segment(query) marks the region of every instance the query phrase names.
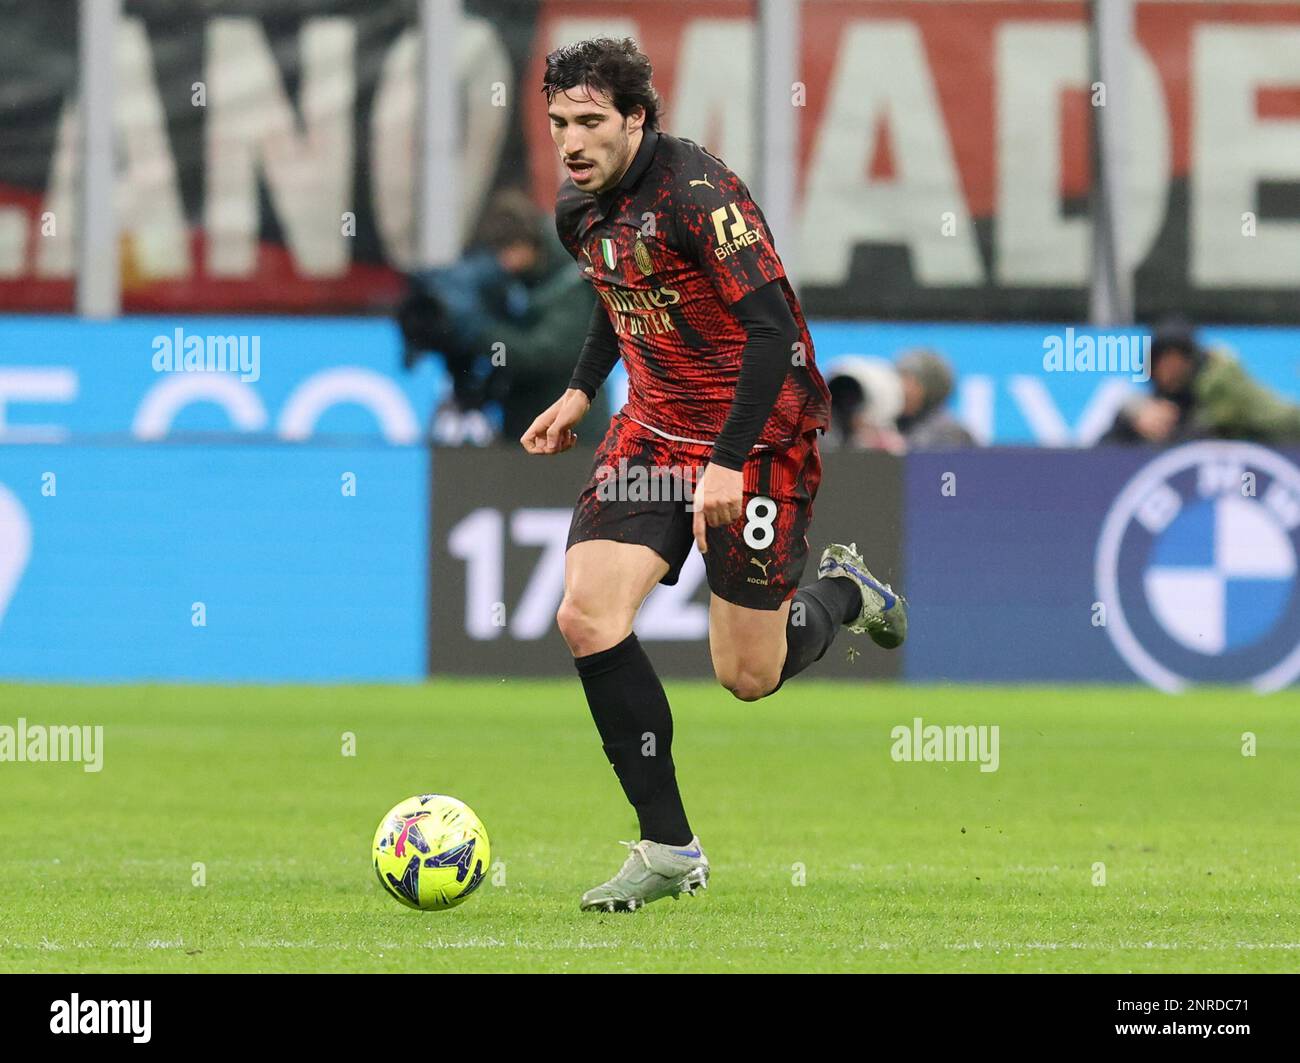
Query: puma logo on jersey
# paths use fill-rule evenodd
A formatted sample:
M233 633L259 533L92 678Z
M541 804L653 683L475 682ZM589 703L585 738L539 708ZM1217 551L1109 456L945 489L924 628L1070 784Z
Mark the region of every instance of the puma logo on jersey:
M715 187L708 181L707 177L700 179L691 179L689 182L689 187L694 187L702 185L716 191Z
M760 562L757 558L751 557L749 562L761 570L764 578L760 580L754 577L748 577L747 582L758 584L766 586L769 584L768 573L768 568L772 562L772 558L764 562Z

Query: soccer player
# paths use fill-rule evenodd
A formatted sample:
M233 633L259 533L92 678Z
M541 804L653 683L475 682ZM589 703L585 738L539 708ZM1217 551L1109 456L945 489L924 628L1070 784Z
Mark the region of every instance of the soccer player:
M520 437L529 454L559 454L576 443L575 428L620 354L629 375L629 399L610 425L571 520L558 625L572 653L604 750L639 821L640 836L616 876L582 895L583 910L633 910L659 898L706 887L710 867L683 807L671 754L672 720L664 688L632 629L636 612L656 583L674 584L693 544L703 553L710 591L709 634L713 666L719 682L744 702L764 698L825 654L842 624L889 649L902 643L907 625L905 600L872 576L853 545L831 545L823 552L815 584L798 589L807 554L806 535L821 474L816 434L828 425L829 393L817 369L807 325L762 216L743 182L719 159L695 143L659 131L660 100L651 82L652 66L633 41L600 38L566 46L547 56L544 84L553 139L569 175L557 195L558 234L600 296L570 386ZM630 491L635 467L694 490Z

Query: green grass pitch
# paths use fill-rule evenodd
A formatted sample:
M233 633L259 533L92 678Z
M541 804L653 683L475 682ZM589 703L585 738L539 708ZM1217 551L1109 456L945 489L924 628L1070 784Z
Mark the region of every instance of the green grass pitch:
M0 971L1272 971L1300 969L1300 697L1219 690L1172 697L1132 688L903 687L794 681L773 699L745 705L710 684L671 682L679 777L691 819L714 865L711 887L699 897L660 901L637 914L581 914L578 895L616 870L636 829L574 681L434 681L419 687L107 687L0 686L0 724L102 724L104 770L87 774L79 764L0 764ZM370 868L369 845L380 816L398 800L420 792L448 792L471 804L489 827L495 870L466 905L440 914L407 911L382 892ZM998 724L1000 769L982 774L974 763L895 763L889 730L917 716L936 724ZM1257 756L1242 756L1242 732L1256 735ZM342 756L345 731L356 735L356 756Z

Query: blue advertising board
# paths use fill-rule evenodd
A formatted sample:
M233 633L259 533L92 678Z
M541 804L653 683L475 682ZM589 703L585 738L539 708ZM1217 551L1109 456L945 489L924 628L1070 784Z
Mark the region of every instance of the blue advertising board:
M388 321L239 318L131 318L104 324L57 318L0 319L0 677L100 681L151 679L275 680L412 679L424 674L429 659L430 485L438 458L419 443L447 380L430 361L409 375L400 369L398 334ZM1144 682L1172 691L1191 683L1246 683L1266 691L1292 686L1300 672L1300 540L1300 454L1232 443L1205 443L1169 450L1003 448L909 455L900 463L904 482L903 586L915 610L903 675L915 680ZM1046 373L1032 363L1055 333L1041 326L821 324L814 327L820 360L830 369L838 353L886 354L924 343L950 356L979 401L958 393L957 407L993 411L985 426L997 440L1057 442L1100 418L1097 395L1130 383L1080 372ZM1232 344L1259 380L1295 395L1300 330L1206 329L1206 341ZM461 509L501 505L500 484L470 478ZM561 510L572 490L555 484Z
M279 444L205 445L47 446L0 446L0 677L91 681L158 679L242 681L393 680L423 676L426 656L428 451L423 448L298 446Z
M111 322L91 322L68 318L0 318L0 442L63 441L89 436L124 435L151 441L188 432L220 432L300 441L325 436L365 436L399 444L417 442L423 435L436 401L446 388L445 372L434 360L425 359L409 373L402 370L400 336L395 326L385 318L339 319L129 317Z
M488 581L473 588L435 579L429 601L429 485L440 458L422 447L155 444L0 446L0 676L23 679L301 681L416 679L426 672L432 606L456 611L461 601L501 598L477 548L464 576ZM1300 453L1240 443L1206 442L1160 451L1142 448L1077 451L1002 448L913 455L894 460L904 479L901 584L912 604L911 635L902 655L903 677L917 681L1143 682L1173 692L1191 684L1248 684L1263 692L1293 686L1300 673ZM839 484L881 482L880 456L840 454ZM499 483L469 482L457 504L480 519L501 501ZM561 465L543 467L557 500L571 493ZM552 626L553 602L536 619L543 634ZM537 570L528 567L527 598L536 588ZM519 605L510 623L526 619Z
M836 359L852 354L895 358L906 350L923 347L938 351L951 362L958 380L950 407L982 444L995 445L1089 446L1096 442L1113 421L1116 412L1131 395L1146 388L1141 371L1131 371L1150 336L1140 331L1098 330L1072 325L855 322L821 322L810 325L818 361L825 375L834 371ZM1201 344L1231 350L1257 381L1300 403L1300 328L1206 326L1197 333ZM1101 353L1109 353L1104 369L1068 368L1085 364L1082 358L1053 360L1062 347L1082 351L1091 344L1094 351L1093 366L1102 365Z
M905 462L905 574L913 614L904 670L909 679L993 682L1022 681L1144 682L1172 693L1194 684L1249 684L1264 693L1291 686L1300 675L1300 451L1281 451L1239 442L1200 442L1168 450L1105 448L1092 451L991 450L909 455Z
M437 359L424 359L409 373L401 369L399 331L387 318L141 317L102 323L59 317L0 318L0 441L58 441L117 433L148 440L189 432L220 432L297 440L330 436L370 436L401 444L422 438L449 381ZM913 347L931 347L950 359L959 378L951 406L985 444L1090 445L1108 427L1117 409L1141 384L1131 372L1046 371L1045 356L1063 342L1082 344L1107 335L1137 350L1144 337L1064 325L913 323L813 321L810 326L820 366L830 374L838 358L851 354L893 357ZM1202 342L1229 347L1259 381L1300 402L1300 328L1206 327ZM626 376L618 366L606 384L616 409L626 395ZM215 373L194 371L214 363L228 367ZM537 396L539 412L557 396Z

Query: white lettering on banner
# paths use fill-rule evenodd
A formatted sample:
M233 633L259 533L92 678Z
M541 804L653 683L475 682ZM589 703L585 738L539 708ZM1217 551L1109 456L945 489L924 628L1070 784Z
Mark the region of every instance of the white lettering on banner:
M389 263L407 270L417 265L415 204L417 179L416 134L419 125L420 43L418 31L413 29L403 32L389 48L382 64L371 115L369 152L371 197L377 228ZM495 27L486 18L466 17L461 20L457 44L457 69L465 115L457 148L457 179L460 196L461 243L467 243L486 197L508 132L512 106L495 106L489 95L477 87L498 82L509 86L515 82L509 54Z
M1190 283L1202 287L1294 287L1300 284L1300 220L1260 218L1254 238L1242 238L1241 213L1258 210L1258 192L1261 181L1300 182L1300 118L1258 117L1258 94L1262 88L1300 85L1300 29L1275 25L1232 26L1199 24L1193 32L1191 64L1193 128L1189 179L1191 244Z
M0 625L31 557L32 535L31 521L25 509L16 496L5 485L0 485Z
M982 445L989 445L999 440L997 409L1002 386L1028 427L1028 442L1049 446L1091 446L1098 441L1135 390L1125 379L1106 379L1093 390L1073 426L1065 418L1046 379L1025 374L1003 376L974 372L961 375L954 400L960 419ZM336 405L358 405L373 414L383 438L394 444L418 443L422 434L415 409L397 382L379 371L343 365L307 376L291 391L278 418L278 436L297 441L311 438L322 415ZM192 404L211 403L223 409L234 432L266 431L270 418L258 391L229 373L198 371L167 374L143 394L129 429L137 440L165 439L180 411ZM69 439L69 428L53 424L12 425L6 422L7 402L71 402L78 394L78 375L72 368L0 368L0 442L61 443ZM626 377L610 380L611 399L617 399L620 387L626 395Z
M1132 385L1123 380L1108 380L1095 389L1074 430L1070 429L1042 378L1025 375L1012 375L1006 383L1013 400L1029 425L1034 443L1047 446L1091 446L1097 442L1114 421L1115 416L1133 392Z
M320 416L333 405L356 404L368 409L377 419L382 434L389 443L406 444L417 442L421 435L419 424L407 398L392 379L378 372L361 367L347 366L324 370L308 377L291 393L280 414L278 432L282 438L296 440L309 439Z
M1136 518L1151 534L1160 534L1177 518L1183 507L1182 498L1176 490L1165 483L1152 488L1148 495L1142 500L1135 513Z
M29 224L29 214L24 208L13 206L0 206L0 278L12 278L21 276L25 272L28 249L27 244Z
M624 17L557 17L550 20L550 48L557 48L572 42L603 36L618 39L631 37L638 40L642 38L640 23L635 19ZM560 168L557 160L557 173Z
M510 108L494 106L489 94L480 90L480 86L497 81L507 84L513 83L513 68L508 51L492 23L484 17L462 18L459 35L457 61L458 82L465 108L465 116L457 149L461 229L462 243L467 243L489 190L503 147L510 133L509 120ZM516 87L516 96L534 91L529 84Z
M1097 387L1074 428L1074 441L1078 446L1089 447L1097 443L1113 424L1116 416L1133 395L1135 389L1123 380L1110 380Z
M1300 527L1300 491L1290 488L1280 480L1275 480L1264 495L1263 502L1285 528L1291 532Z
M147 278L175 278L191 274L188 232L175 161L168 138L167 117L156 82L153 59L145 23L137 17L121 19L116 36L115 64L118 96L114 106L122 166L116 183L121 211L118 223L129 250L129 270Z
M53 425L11 425L7 423L8 402L71 402L78 395L78 376L75 370L63 367L49 368L20 368L0 367L0 442L11 443L17 442L50 443L61 442L67 438L68 432L65 427Z
M696 550L691 550L675 585L658 585L647 598L633 627L640 638L659 641L685 641L703 639L708 635L708 604L692 601L705 579L706 571L703 556Z
M123 237L128 284L135 276L151 279L183 277L190 274L189 234L180 193L176 161L168 136L167 117L157 85L150 42L143 20L124 16L117 27L114 62L119 94L115 111L116 142L121 161L116 188L120 210L118 225ZM44 278L72 277L75 266L78 164L81 127L78 104L70 99L60 116L44 208L62 222L50 233L36 242L36 275ZM2 239L3 272L15 276L14 247Z
M1090 222L1086 216L1064 217L1061 203L1063 144L1061 93L1070 89L1084 90L1089 82L1086 27L1077 23L1006 23L997 29L997 214L995 263L998 282L1005 285L1085 287L1089 276ZM1129 121L1125 182L1128 191L1123 239L1123 260L1132 266L1146 259L1165 218L1172 162L1169 128L1159 74L1146 52L1134 44L1130 54Z
M1045 381L1039 377L1027 375L1013 375L1003 378L981 373L963 374L958 383L955 400L959 419L980 445L990 445L997 441L997 402L999 385L1004 383L1013 403L1028 425L1031 443L1048 446L1092 446L1106 433L1119 411L1134 393L1133 385L1122 379L1106 380L1095 388L1073 427L1066 421Z
M511 557L515 548L541 547L517 604L507 609L510 635L517 640L543 639L554 629L554 617L563 597L565 553L572 510L565 508L539 508L513 510L509 521ZM446 541L449 554L466 564L465 631L470 638L483 641L498 639L503 629L494 616L505 603L506 523L504 512L488 506L471 511L451 528ZM703 558L692 550L675 586L658 585L645 601L634 626L638 636L648 640L696 640L708 635L708 606L692 601L705 578Z
M207 268L215 276L249 276L255 269L260 228L258 201L260 171L297 270L309 276L326 277L343 275L350 260L350 241L341 233L336 219L353 204L353 114L355 99L355 24L346 18L313 18L305 20L299 35L301 59L300 115L295 115L264 29L256 18L217 17L208 22L205 79L210 89L206 128L205 228L207 235Z
M512 513L510 523L511 541L518 546L539 546L543 548L518 603L510 614L510 632L516 638L530 640L541 638L551 630L564 587L564 559L571 513L568 509L546 508L525 508Z
M1202 497L1211 497L1228 491L1239 492L1247 470L1244 463L1233 459L1212 459L1202 463L1197 470L1197 490Z
M1088 218L1062 210L1066 140L1062 94L1088 91L1087 20L1066 15L1016 19L958 14L935 36L932 19L919 13L907 18L843 17L834 41L817 41L817 63L831 68L806 112L808 144L798 235L783 252L796 280L818 286L843 286L855 254L864 244L903 248L917 283L932 288L979 287L991 270L998 286L1084 288L1089 276ZM387 264L404 270L415 264L419 51L417 30L401 31L378 57L354 17L306 17L295 37L297 97L290 97L275 51L283 42L255 18L216 16L202 24L203 64L184 80L202 79L206 103L195 115L203 130L201 213L207 272L218 278L250 278L258 275L263 201L269 203L299 279L346 276L354 244L338 224L354 203L358 149L369 172L370 208ZM1300 117L1274 113L1256 98L1300 81L1300 28L1290 21L1233 24L1200 12L1191 2L1175 4L1176 44L1139 34L1153 52L1133 41L1124 100L1129 120L1120 257L1129 265L1143 264L1168 217L1174 127L1164 85L1185 78L1191 98L1176 130L1189 144L1187 229L1171 245L1188 248L1183 282L1195 288L1293 288L1300 284L1300 220L1270 215L1260 187L1300 180ZM176 158L147 22L124 16L116 40L120 217L126 285L195 273ZM758 147L750 119L757 83L754 18L686 17L681 22L672 69L670 129L717 150L742 177L753 172ZM518 84L499 29L485 18L463 19L455 65L465 110L457 173L461 237L477 222L527 86ZM57 120L43 203L0 206L0 278L68 279L74 273L80 131L75 100L70 97ZM643 39L649 19L557 18L547 23L548 46L604 31ZM357 145L358 76L380 61L364 145ZM959 63L938 64L968 27L982 26ZM971 216L996 218L986 266ZM869 176L886 138L894 172L886 178ZM57 217L58 225L34 237L37 211ZM500 83L505 97L475 88ZM1257 226L1243 238L1243 215ZM872 13L863 0L845 9Z
M371 176L371 205L374 212L375 225L389 263L405 271L417 267L416 174L417 170L415 130L418 123L420 41L417 29L409 29L400 34L388 50L381 67L371 115L369 164Z
M385 438L394 443L410 443L419 439L419 428L414 411L396 383L379 372L357 367L340 367L310 375L291 394L281 415L280 434L289 439L309 439L319 417L332 405L355 403L374 413ZM131 430L135 438L151 440L166 437L179 410L194 403L213 403L227 412L233 429L251 433L265 429L269 419L256 389L224 373L195 372L168 376L147 390L136 411ZM66 441L70 432L63 425L9 425L6 419L8 402L71 402L78 396L78 375L72 368L0 368L0 441L54 443Z
M697 18L687 23L678 54L674 99L691 102L673 109L673 134L703 144L738 174L750 174L756 171L755 116L755 22L748 19Z
M1089 221L1081 217L1064 217L1061 208L1062 127L1060 118L1062 90L1087 83L1087 31L1079 24L1036 24L1000 26L997 36L998 97L997 130L999 159L996 276L1002 284L1082 286L1088 278ZM1037 150L1023 151L1025 143L1033 143Z
M970 286L984 283L984 273L971 220L918 28L908 21L855 21L844 32L829 95L807 169L797 273L801 283L838 284L847 276L854 248L861 243L902 244L909 248L914 276L925 285ZM871 182L866 177L874 138L868 134L883 120L893 135L895 179ZM938 222L944 211L957 214L953 236L944 236Z
M466 563L465 628L468 635L475 640L489 640L498 638L503 628L494 622L494 610L504 599L504 565L503 561L504 519L501 511L484 506L474 510L456 524L448 534L448 549L452 556Z
M1044 445L1062 447L1070 445L1071 441L1069 430L1064 418L1041 380L1030 376L1016 376L1007 381L1008 391L1028 423L1034 440Z
M977 444L987 446L993 443L996 433L996 381L992 377L980 374L970 374L962 377L959 382L956 400L962 422L971 433Z
M75 240L79 181L77 172L80 129L74 102L69 101L60 114L43 210L62 220L51 234L36 241L35 274L38 278L49 279L73 277L76 247Z
M250 385L229 374L201 372L168 375L147 391L138 408L132 426L132 434L140 440L159 440L167 436L178 413L187 406L198 403L212 403L221 407L229 416L232 428L245 432L261 431L267 426L268 416L258 392Z

